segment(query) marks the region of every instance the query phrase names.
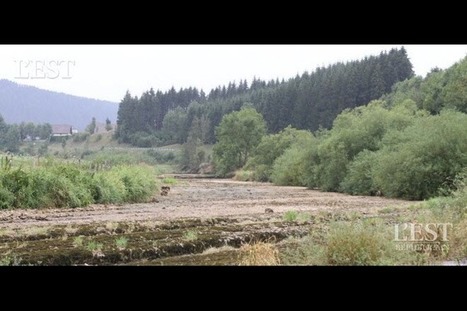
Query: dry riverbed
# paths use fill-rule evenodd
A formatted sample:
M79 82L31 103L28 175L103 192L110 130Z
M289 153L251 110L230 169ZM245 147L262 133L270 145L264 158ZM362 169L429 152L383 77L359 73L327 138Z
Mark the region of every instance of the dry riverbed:
M75 265L158 264L174 265L178 264L197 265L233 265L237 263L237 247L252 241L280 241L289 236L302 236L319 227L321 223L337 218L386 216L395 215L414 202L377 197L355 196L311 190L301 187L279 187L266 183L244 182L222 179L189 179L179 179L178 185L172 186L167 196L157 196L152 203L120 205L95 205L84 208L35 210L8 210L0 212L0 259L3 264ZM311 215L306 221L286 221L283 216L286 211L295 211ZM272 209L273 213L265 213L265 209Z

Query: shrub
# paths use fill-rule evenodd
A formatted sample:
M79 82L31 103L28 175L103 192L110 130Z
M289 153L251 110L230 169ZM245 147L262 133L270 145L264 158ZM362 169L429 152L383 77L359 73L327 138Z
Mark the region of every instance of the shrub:
M259 144L254 151L253 156L248 162L244 168L255 172L254 176L255 180L262 181L270 181L274 163L285 151L293 145L298 145L303 146L311 143L313 139L313 135L311 132L304 130L298 130L289 126L277 134L275 134L264 136Z
M392 137L392 144L388 144L375 155L378 159L374 169L374 183L382 190L385 195L413 199L425 199L439 195L439 188L450 189L456 187L453 183L455 177L467 164L467 119L467 115L459 112L451 111L443 111L440 115L421 118L412 126Z
M301 186L305 185L305 175L306 151L302 147L294 146L288 149L274 162L273 169L271 176L271 179L274 184L281 185Z
M375 194L378 190L373 181L373 175L372 168L377 160L376 153L368 150L364 150L356 156L353 162L349 166L348 172L345 177L340 187L343 191L351 194L355 194L370 195Z

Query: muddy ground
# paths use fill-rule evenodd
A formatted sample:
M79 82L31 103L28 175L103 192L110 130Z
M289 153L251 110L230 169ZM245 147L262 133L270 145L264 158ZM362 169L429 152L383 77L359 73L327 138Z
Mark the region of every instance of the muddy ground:
M374 217L397 213L401 208L414 204L414 202L376 197L355 196L311 190L301 187L279 187L266 183L244 182L222 179L183 178L171 188L167 196L156 196L152 203L121 205L95 205L84 208L62 209L0 211L0 264L62 265L87 265L144 264L233 265L238 261L236 249L243 244L253 241L279 241L290 236L302 236L317 228L321 222L339 217ZM297 211L311 216L303 221L286 221L283 214L288 211ZM273 213L266 213L265 209L272 209Z

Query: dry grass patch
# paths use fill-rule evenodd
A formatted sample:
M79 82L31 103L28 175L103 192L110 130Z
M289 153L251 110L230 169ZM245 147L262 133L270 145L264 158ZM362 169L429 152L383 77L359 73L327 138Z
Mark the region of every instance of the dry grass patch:
M280 265L279 252L274 244L261 242L257 242L253 244L247 244L243 245L240 249L240 265L245 266L273 266Z

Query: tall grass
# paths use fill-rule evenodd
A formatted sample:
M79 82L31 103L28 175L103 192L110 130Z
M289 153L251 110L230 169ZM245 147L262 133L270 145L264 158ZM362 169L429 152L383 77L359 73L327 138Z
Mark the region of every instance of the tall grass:
M9 208L41 208L54 207L58 208L65 207L80 207L95 203L130 203L147 201L156 191L158 187L156 183L154 168L146 165L120 165L96 171L83 164L62 162L51 160L45 160L40 165L27 167L19 166L4 166L0 171L0 208L4 209Z

